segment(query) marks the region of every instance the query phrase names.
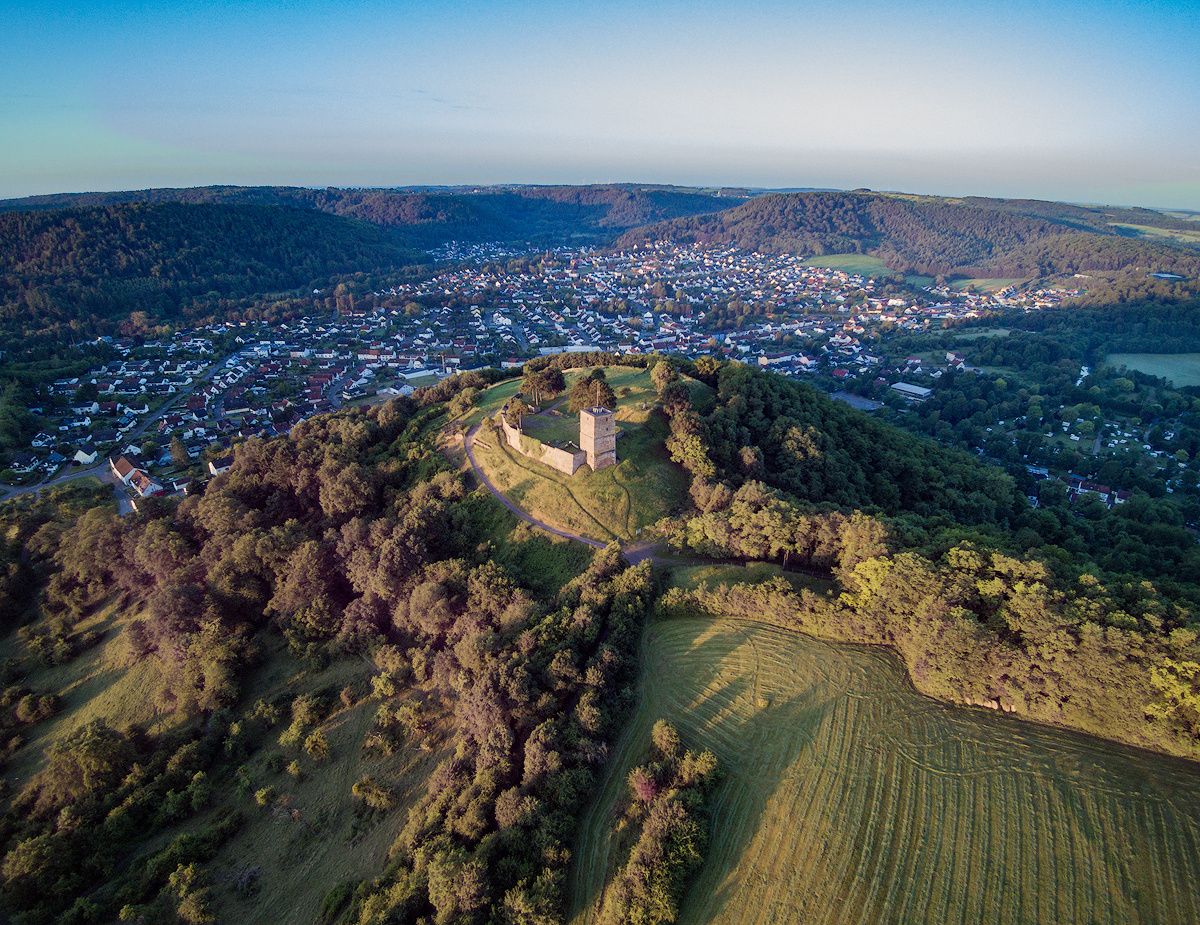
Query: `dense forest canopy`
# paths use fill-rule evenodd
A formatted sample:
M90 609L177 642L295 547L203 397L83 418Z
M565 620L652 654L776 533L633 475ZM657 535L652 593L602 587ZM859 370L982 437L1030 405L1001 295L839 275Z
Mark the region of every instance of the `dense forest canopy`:
M1170 587L1172 594L1200 602L1200 546L1185 525L1181 507L1146 493L1137 481L1131 501L1112 510L1088 504L1083 517L1069 505L1065 490L1059 496L1047 490L1034 509L1012 474L965 451L912 434L832 399L807 385L740 364L726 364L716 373L717 405L705 417L684 412L673 421L675 455L696 475L692 491L702 512L724 510L735 492L752 482L782 491L800 511L864 511L886 522L894 547L918 549L932 556L963 540L1045 560L1057 574L1074 575L1091 569L1124 581L1154 580ZM988 404L980 396L995 402L996 379L971 376L935 389L930 408L939 408L948 424ZM752 527L770 544L764 524Z
M393 232L374 224L303 210L273 206L163 203L80 208L46 212L13 212L0 214L0 323L16 336L45 328L87 333L88 324L141 312L154 324L224 314L228 308L242 309L266 298L295 297L311 302L313 289L324 289L335 280L355 274L397 272L419 260L419 255L400 243Z
M198 203L228 205L273 205L314 210L404 230L406 242L428 246L454 239L466 241L532 241L543 244L579 239L605 240L614 232L645 224L728 208L745 200L739 196L716 196L696 190L655 186L613 185L609 186L550 186L486 187L475 190L308 189L289 187L216 187L54 195L0 202L0 210L37 210L144 203Z

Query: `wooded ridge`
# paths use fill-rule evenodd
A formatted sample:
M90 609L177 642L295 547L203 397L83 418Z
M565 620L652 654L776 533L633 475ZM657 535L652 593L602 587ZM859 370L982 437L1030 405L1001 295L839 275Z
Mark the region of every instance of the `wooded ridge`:
M1193 248L1141 240L1117 224L1137 224L1170 229L1182 224L1195 232L1196 225L1146 210L1091 209L1055 203L977 199L960 200L863 192L768 194L716 215L681 219L635 229L619 237L613 246L626 248L654 240L727 244L767 253L792 253L804 256L863 253L879 256L893 271L977 277L1031 277L1139 267L1143 272L1170 272L1194 278L1200 270L1200 252Z

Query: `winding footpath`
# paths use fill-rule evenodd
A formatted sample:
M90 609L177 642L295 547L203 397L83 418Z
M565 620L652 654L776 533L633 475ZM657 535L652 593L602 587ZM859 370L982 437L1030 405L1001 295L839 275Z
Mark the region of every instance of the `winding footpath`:
M473 451L473 441L480 425L476 425L465 435L464 444L466 454L476 476L491 492L501 504L522 520L542 530L566 539L578 541L598 549L605 549L608 544L553 527L534 518L509 500L487 477L478 464Z

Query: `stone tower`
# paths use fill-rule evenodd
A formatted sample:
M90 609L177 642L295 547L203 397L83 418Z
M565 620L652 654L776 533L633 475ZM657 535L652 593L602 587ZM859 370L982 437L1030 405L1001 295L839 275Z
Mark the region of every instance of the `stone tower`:
M579 447L586 453L588 463L594 471L616 464L615 442L616 438L615 412L599 406L581 410L580 415Z

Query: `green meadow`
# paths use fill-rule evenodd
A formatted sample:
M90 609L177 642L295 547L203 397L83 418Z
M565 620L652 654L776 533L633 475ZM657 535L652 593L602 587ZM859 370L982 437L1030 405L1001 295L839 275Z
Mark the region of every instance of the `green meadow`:
M610 834L633 766L643 759L651 725L662 717L674 724L688 748L712 750L725 773L715 794L707 855L680 908L680 925L780 925L899 922L906 923L1194 923L1200 920L1200 767L1045 728L984 709L950 707L917 694L896 659L882 650L830 644L768 626L717 618L659 621L646 632L636 714L613 749L602 791L581 822L571 879L574 925L594 922L604 886L621 860L612 856Z
M1124 367L1168 380L1177 388L1200 385L1200 353L1188 354L1109 354L1105 360L1106 365L1114 367Z

